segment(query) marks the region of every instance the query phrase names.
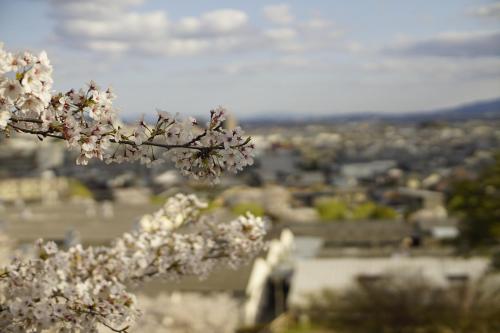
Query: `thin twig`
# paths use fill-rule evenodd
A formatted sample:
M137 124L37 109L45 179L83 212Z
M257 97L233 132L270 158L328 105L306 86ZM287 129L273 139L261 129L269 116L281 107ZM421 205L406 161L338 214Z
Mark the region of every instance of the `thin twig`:
M103 320L98 317L104 317L103 315L97 312L92 310L78 309L74 309L75 312L79 312L89 314L95 316L102 325L106 326L106 327L114 332L122 333L126 333L130 326L128 325L125 327L121 329L114 328L114 327L107 323Z
M138 147L142 145L158 147L163 148L168 150L177 148L186 149L192 149L202 151L219 150L223 150L225 146L221 145L207 147L203 147L193 146L194 143L206 135L206 131L199 135L190 141L184 144L164 144L155 142L147 141L141 142L143 143L139 145L134 142L130 140L121 140L117 141L114 139L110 139L110 142L120 144L124 144L129 145L134 147ZM49 131L43 131L23 128L9 123L8 126L19 132L25 133L29 134L40 135L44 137L49 137L58 139L63 140L67 140L64 136L53 134ZM40 124L44 122L40 119L26 118L16 118L14 117L10 119L14 122L19 123L25 122L30 123L36 123ZM247 144L249 140L248 139L242 144L232 146L232 148L237 148L243 146Z

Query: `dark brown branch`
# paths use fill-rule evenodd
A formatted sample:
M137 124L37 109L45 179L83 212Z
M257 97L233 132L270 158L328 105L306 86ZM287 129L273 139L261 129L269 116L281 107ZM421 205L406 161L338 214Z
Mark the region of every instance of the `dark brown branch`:
M32 118L23 118L11 117L10 120L14 122L21 122L36 123L41 124L44 122L40 119Z
M201 147L193 146L194 143L206 135L206 131L199 135L190 141L184 144L179 144L175 145L169 144L165 144L149 141L145 141L140 145L152 146L157 147L164 148L168 150L178 148L200 150L198 151L215 150L220 150L224 149L224 145L220 145L209 147ZM50 130L44 131L22 128L11 123L7 125L16 130L16 131L29 134L40 135L44 137L49 137L63 140L67 140L64 136L55 134L53 134ZM42 124L44 122L40 119L28 118L18 118L12 117L11 120L16 123L24 123L22 122ZM110 142L129 145L136 147L141 146L130 140L121 140L117 141L114 139L110 139ZM233 148L241 147L245 145L249 142L250 138L248 138L244 143L239 145L233 146Z
M97 312L92 310L78 309L72 309L76 312L84 313L92 315L98 318L99 323L100 323L105 326L109 329L114 332L122 333L126 333L130 326L127 326L121 329L114 328L114 327L107 323L103 320L98 317L104 317L103 315Z
M56 135L48 131L43 131L28 129L22 128L12 124L8 124L8 126L13 128L14 129L19 132L27 133L28 134L41 135L45 137L50 137L64 140L66 139L62 136Z
M50 137L63 140L67 140L62 136L50 133L50 131L44 131L22 128L12 124L8 124L8 126L14 129L19 132L30 134L41 135L45 137ZM171 145L152 142L145 141L140 145L154 146L163 148L167 149L180 148L202 150L204 147L197 147L191 146L187 144L177 145ZM110 139L110 142L121 144L125 144L130 145L136 147L141 146L130 140L123 140L117 141L113 139ZM16 120L15 122L22 122L26 120L24 119L20 120ZM27 122L39 123L31 120Z
M161 272L156 269L139 276L134 276L130 278L131 281L143 279L145 277L150 278L155 276L156 275L161 274L159 273ZM218 254L214 254L203 257L202 260L204 261L212 259L216 259L227 258L228 256L227 254L223 253L216 253ZM174 261L170 266L166 268L165 272L169 271L177 267L179 263L179 261ZM156 261L160 257L156 257L148 266L148 268L153 266Z
M130 326L127 326L122 329L116 329L112 327L112 326L108 324L104 321L103 320L99 320L100 323L105 326L109 329L113 331L114 332L125 333L129 332L127 331Z

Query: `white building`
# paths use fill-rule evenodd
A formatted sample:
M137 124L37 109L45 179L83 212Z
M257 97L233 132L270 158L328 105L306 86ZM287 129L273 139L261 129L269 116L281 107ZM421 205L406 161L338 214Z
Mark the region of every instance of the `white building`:
M353 286L360 278L378 279L393 273L420 276L432 283L441 286L447 286L453 283L471 282L481 277L487 270L489 263L489 259L476 257L466 259L447 257L443 258L435 257L402 257L364 258L324 258L302 259L295 262L288 303L290 307L301 305L306 301L305 296L328 289L341 291Z

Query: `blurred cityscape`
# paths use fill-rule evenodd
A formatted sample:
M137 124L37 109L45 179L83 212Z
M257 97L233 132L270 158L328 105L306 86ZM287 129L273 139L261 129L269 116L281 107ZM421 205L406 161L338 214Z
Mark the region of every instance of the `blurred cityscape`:
M195 193L210 203L206 213L216 215L222 223L248 211L270 220L269 247L261 256L240 270L218 270L203 282L193 278L173 283L155 282L140 288L140 302L144 305L145 315L137 331L160 332L297 332L378 332L381 327L369 326L355 330L355 318L342 318L342 306L357 306L335 302L335 295L326 302L307 302L314 295L334 295L365 290L389 293L383 298L422 297L428 288L457 288L464 292L486 279L496 281L495 262L499 233L499 194L500 102L489 104L487 111L464 113L462 109L404 117L362 116L305 121L249 122L243 125L255 142L258 152L253 166L236 175L223 177L220 184L211 186L184 178L168 163L148 168L138 164L107 164L94 162L85 167L75 165L75 155L65 149L65 143L19 135L0 139L0 219L3 246L1 256L4 263L14 252L29 253L31 244L40 237L66 247L81 241L85 245L103 245L132 228L142 215L153 212L170 196L178 192ZM488 228L477 231L468 224L470 215L462 203L467 199L476 200L476 208L487 201L478 194L465 192L456 184L480 183L495 163L487 194L494 204L483 211ZM399 297L382 288L390 279L407 279ZM500 309L498 301L488 308L497 318L489 323L498 324ZM231 116L225 126L238 126L238 120ZM337 315L317 317L327 308ZM373 309L382 306L372 297ZM397 304L386 305L405 311ZM386 313L394 313L395 309L385 308ZM476 326L470 326L469 332L476 332ZM359 317L369 323L370 318Z

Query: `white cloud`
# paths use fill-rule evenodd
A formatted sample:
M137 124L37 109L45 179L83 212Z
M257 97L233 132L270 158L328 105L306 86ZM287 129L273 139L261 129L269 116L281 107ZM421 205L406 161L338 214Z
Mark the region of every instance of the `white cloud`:
M290 9L289 5L285 4L278 4L274 5L268 5L263 8L263 13L266 18L271 22L277 24L283 24L281 25L291 24L295 19Z
M224 33L229 33L237 30L243 27L247 24L248 20L247 14L243 12L238 10L228 9L223 9L219 10L213 11L205 13L201 17L202 25L215 32Z
M323 49L331 49L344 50L339 43L339 39L343 36L344 32L334 27L333 22L319 17L313 17L302 21L297 21L289 25L277 27L275 26L262 31L263 35L274 48L288 53L307 52L311 52Z
M349 52L352 53L360 53L366 50L365 46L359 42L355 41L350 41L344 44L344 49Z
M50 0L53 7L51 15L56 21L55 35L61 43L74 47L88 49L92 51L117 55L122 54L134 54L160 56L188 56L206 53L221 53L233 51L258 52L272 50L287 54L299 52L304 52L333 47L341 33L333 28L332 22L318 17L307 18L302 21L295 21L288 6L283 4L263 8L275 22L288 23L287 26L263 28L253 26L247 13L237 9L222 8L205 12L197 16L186 16L174 20L169 17L167 12L163 10L144 11L141 6L145 0L90 0L83 2L72 0Z
M122 53L128 50L129 49L129 45L128 44L124 42L114 41L91 41L93 40L86 42L86 46L90 49L96 51L104 52L109 53Z
M183 17L185 18L181 18L177 25L177 30L182 33L190 34L194 34L200 31L201 29L202 24L201 20L195 17Z
M390 46L382 49L379 55L383 58L363 64L363 69L373 74L375 78L381 81L387 79L397 81L428 82L432 80L454 84L458 81L469 82L477 82L477 80L498 80L500 76L500 31L480 31L476 32L449 32L437 34L428 38L418 40L403 36L399 36L398 40Z
M302 26L308 29L315 30L321 30L332 27L334 23L328 20L327 20L320 17L313 17L302 24Z
M500 31L486 32L457 32L445 33L425 39L412 41L413 40L403 40L384 50L388 53L393 54L415 56L459 57L467 58L484 57L500 57Z
M498 19L500 19L500 2L495 2L493 3L477 7L471 11L472 14L481 17L488 17Z
M175 24L174 29L175 33L187 36L214 35L233 34L243 30L248 24L249 20L247 14L241 11L232 9L221 9L204 13L199 17L195 17L191 16L182 18Z
M124 13L113 18L113 20L97 20L80 18L63 21L61 28L66 34L92 39L138 39L164 36L167 30L169 24L166 16L164 12L157 11L143 14L131 13Z
M65 18L84 17L91 17L95 19L103 17L107 17L115 11L121 11L125 8L132 6L137 6L143 4L146 0L90 0L86 1L76 0L50 0L50 2L54 7L55 11L51 12L52 15L60 16L64 15Z
M419 81L439 80L444 81L455 82L458 80L463 80L467 81L479 79L492 79L497 80L500 76L500 59L490 58L476 58L472 59L458 58L449 59L443 58L428 57L426 58L388 58L365 63L361 66L366 72L374 74L379 81L384 77L392 77L396 80Z
M221 71L226 74L234 75L239 74L248 74L281 70L284 69L296 69L311 68L315 65L311 61L303 57L295 56L286 56L275 59L269 60L246 61L231 63L216 69L216 71Z
M61 41L70 45L95 51L115 54L129 52L173 56L197 54L206 51L223 51L240 46L248 21L248 15L242 11L231 9L220 9L203 13L197 17L184 17L177 21L171 21L166 12L160 10L145 12L133 8L142 4L144 0L127 0L123 1L113 0L91 0L84 2L52 0L54 11L53 15L57 20L56 33Z
M281 41L286 40L286 41L294 39L297 35L297 33L294 29L290 28L275 28L273 29L265 30L264 35L274 40Z

